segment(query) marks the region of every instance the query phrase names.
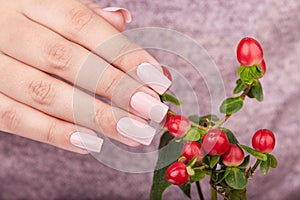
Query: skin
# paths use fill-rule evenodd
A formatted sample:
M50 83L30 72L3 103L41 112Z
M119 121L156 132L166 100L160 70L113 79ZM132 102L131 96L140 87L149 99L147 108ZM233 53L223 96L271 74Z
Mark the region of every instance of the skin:
M133 118L144 121L139 114L135 112L129 107L130 95L124 95L124 91L132 95L137 90L143 91L159 99L157 93L147 87L142 85L125 73L135 70L138 65L143 62L158 63L155 59L142 49L120 56L110 64L104 59L110 57L110 52L100 51L92 52L99 44L124 30L125 26L125 20L122 12L104 12L98 5L85 0L26 0L22 1L14 0L6 1L0 0L1 5L0 10L1 15L0 22L1 27L0 38L0 130L59 147L71 151L84 154L88 152L72 145L69 139L72 133L76 132L75 124L100 132L107 136L130 146L138 146L139 144L119 134L116 129L116 116L120 117L129 115ZM75 89L73 85L82 63L91 55L96 58L94 64L100 67L107 67L99 81L95 93L116 103L119 108L113 107L109 104L94 98L84 92L80 93L83 102L93 100L95 110L93 114L81 114L75 123L73 105L73 94ZM137 47L125 37L120 37L119 43L112 47L117 52L126 47ZM88 85L78 85L85 89L94 92ZM118 83L122 80L126 80L120 90ZM70 84L65 83L62 79L67 80Z

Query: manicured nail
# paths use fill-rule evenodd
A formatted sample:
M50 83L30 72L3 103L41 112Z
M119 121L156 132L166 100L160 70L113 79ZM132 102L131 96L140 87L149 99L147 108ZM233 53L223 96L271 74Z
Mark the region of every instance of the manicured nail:
M96 136L86 133L78 132L76 132L71 135L70 140L71 144L72 144L77 147L90 151L95 152L100 152L103 143L103 139L100 138Z
M123 117L125 118L121 118L117 123L117 129L120 134L128 138L145 145L149 145L152 141L155 134L156 130L147 124L136 120L129 117Z
M161 94L162 94L170 87L171 83L171 82L162 72L162 70L158 70L156 67L148 63L141 63L137 68L137 74L141 81L142 81L158 93Z
M151 119L158 123L159 123L163 120L167 113L169 108L168 107L168 106L164 104L150 95L143 92L136 92L131 98L130 104L132 108L138 112L144 117L148 119Z
M126 23L130 23L132 21L132 17L130 12L127 9L118 7L108 7L101 9L104 11L112 12L116 12L120 11L122 14Z

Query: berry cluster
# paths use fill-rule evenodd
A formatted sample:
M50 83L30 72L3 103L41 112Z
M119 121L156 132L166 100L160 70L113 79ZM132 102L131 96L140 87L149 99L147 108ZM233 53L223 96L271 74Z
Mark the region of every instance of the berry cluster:
M175 185L180 185L188 182L190 175L188 172L186 164L194 158L195 158L198 163L196 166L202 165L201 161L203 160L206 155L221 156L221 164L222 164L228 167L237 167L241 165L244 161L244 152L241 147L235 144L230 144L225 132L219 129L214 129L207 132L204 136L200 142L194 141L188 141L184 143L182 150L181 156L178 161L172 164L167 168L166 173L166 177L169 182ZM252 145L254 149L262 153L271 153L275 146L275 138L273 132L269 130L265 129L261 129L254 134L252 138ZM178 122L178 123L180 127L180 122ZM200 143L202 143L202 149Z
M266 65L263 56L263 51L259 42L252 38L243 38L239 43L237 47L237 58L240 64L238 71L239 78L236 82L236 86L233 91L234 94L242 93L238 96L228 98L224 100L220 107L220 112L226 115L221 119L212 114L204 116L198 116L194 115L189 117L178 115L169 109L164 126L166 131L161 140L161 144L176 146L180 151L175 159L178 160L165 168L161 168L154 173L154 177L150 199L160 199L163 191L171 184L180 186L187 196L189 196L190 184L196 182L200 198L203 199L199 181L203 179L206 175L210 175L210 183L213 200L217 199L217 194L221 195L224 199L246 199L246 187L248 182L248 178L252 177L258 166L264 175L268 172L270 167L276 168L277 164L276 158L270 154L273 150L275 146L275 137L272 131L265 129L261 129L255 132L252 138L252 148L239 143L232 131L222 126L231 116L242 108L246 97L253 98L259 101L263 101L263 93L261 84L259 80L266 73ZM174 97L168 94L163 94L161 98L163 102L170 102L180 106L180 101ZM250 155L257 159L254 165L250 167ZM157 165L164 162L163 158L170 156L161 154ZM170 148L170 152L174 155L174 148ZM164 173L165 179L161 179L162 173ZM171 73L167 75L171 79ZM163 184L164 188L159 188Z

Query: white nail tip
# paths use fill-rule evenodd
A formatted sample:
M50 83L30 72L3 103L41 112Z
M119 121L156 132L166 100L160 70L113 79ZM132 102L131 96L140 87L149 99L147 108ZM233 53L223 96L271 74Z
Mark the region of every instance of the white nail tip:
M119 120L117 124L117 129L120 134L135 141L145 145L149 145L155 135L156 130L148 125L144 123L133 119L128 117L124 117Z
M91 134L79 132L76 132L71 135L70 140L71 144L73 144L73 145L86 150L94 152L100 152L103 143L103 139Z
M160 123L164 118L167 113L168 109L169 109L167 105L164 104L155 98L150 95L143 92L136 92L132 97L130 103L132 108L134 109L142 115L142 116L152 120L158 123Z
M149 86L158 93L161 94L163 94L171 85L171 81L159 70L154 66L148 63L141 63L137 68L137 74L141 81L142 81Z
M126 23L130 23L132 21L132 17L131 14L127 9L118 7L108 7L101 9L104 11L115 12L119 11L123 13L122 14L124 17Z

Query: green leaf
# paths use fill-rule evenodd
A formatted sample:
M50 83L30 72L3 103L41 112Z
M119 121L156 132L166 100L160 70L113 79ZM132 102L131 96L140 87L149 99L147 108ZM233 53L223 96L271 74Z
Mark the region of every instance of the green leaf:
M247 168L248 165L250 161L250 155L247 155L244 159L243 163L239 166L240 169L244 169Z
M204 179L204 178L206 174L205 170L202 169L198 167L196 168L194 168L194 172L195 172L194 176L192 176L191 175L190 180L191 184L193 182L199 181L203 179Z
M188 182L187 184L180 185L179 187L184 193L187 197L191 198L190 191L191 193L191 186Z
M233 91L234 94L237 94L246 89L246 84L240 79L239 78L236 82L236 86Z
M219 175L218 173L218 177L216 183L215 182L216 185L222 182L228 175L230 171L231 170L225 170L225 172L221 172Z
M262 161L260 165L260 170L264 175L267 174L270 168L271 164L270 159L265 160L267 161Z
M230 192L229 199L232 200L247 200L246 195L246 189L242 190L233 190Z
M228 139L231 144L238 144L239 143L237 139L233 133L228 129L223 127L219 128L225 132Z
M150 200L160 200L162 199L162 195L165 189L169 187L171 185L166 179L166 170L168 166L172 163L177 160L181 153L181 149L183 145L181 142L177 142L171 139L174 137L170 136L170 132L165 132L162 136L160 140L158 160L157 162L156 169L154 172L153 180L150 195Z
M181 104L181 102L175 97L169 94L165 93L161 95L160 94L161 101L165 102L169 102L175 104L173 105L180 106Z
M159 149L160 149L165 146L174 138L170 133L169 131L165 131L163 135L161 136L160 140Z
M270 161L270 165L272 168L276 168L278 164L278 162L276 158L276 157L271 154L268 154L268 158Z
M198 128L193 128L189 130L184 138L185 140L190 141L198 141L201 137L201 133Z
M254 80L253 86L251 88L248 94L247 95L251 98L256 98L259 102L263 101L263 92L261 84L259 80Z
M219 162L220 158L220 156L210 156L210 163L209 164L210 168L212 168Z
M225 181L228 185L229 186L235 189L242 190L240 189L245 189L247 184L247 179L245 173L238 168L227 168L225 169L229 171L227 176L225 177Z
M243 104L243 99L240 97L235 97L231 98L228 98L224 100L220 107L220 112L226 114L232 114L237 112L242 108Z
M240 76L241 81L246 84L252 84L254 80L262 77L263 75L263 73L260 67L255 65L256 66L240 66L239 70L238 68L238 73Z
M239 144L240 147L250 154L254 156L258 159L264 161L268 160L267 159L267 155L264 154L254 150L254 149L251 148L247 146Z

